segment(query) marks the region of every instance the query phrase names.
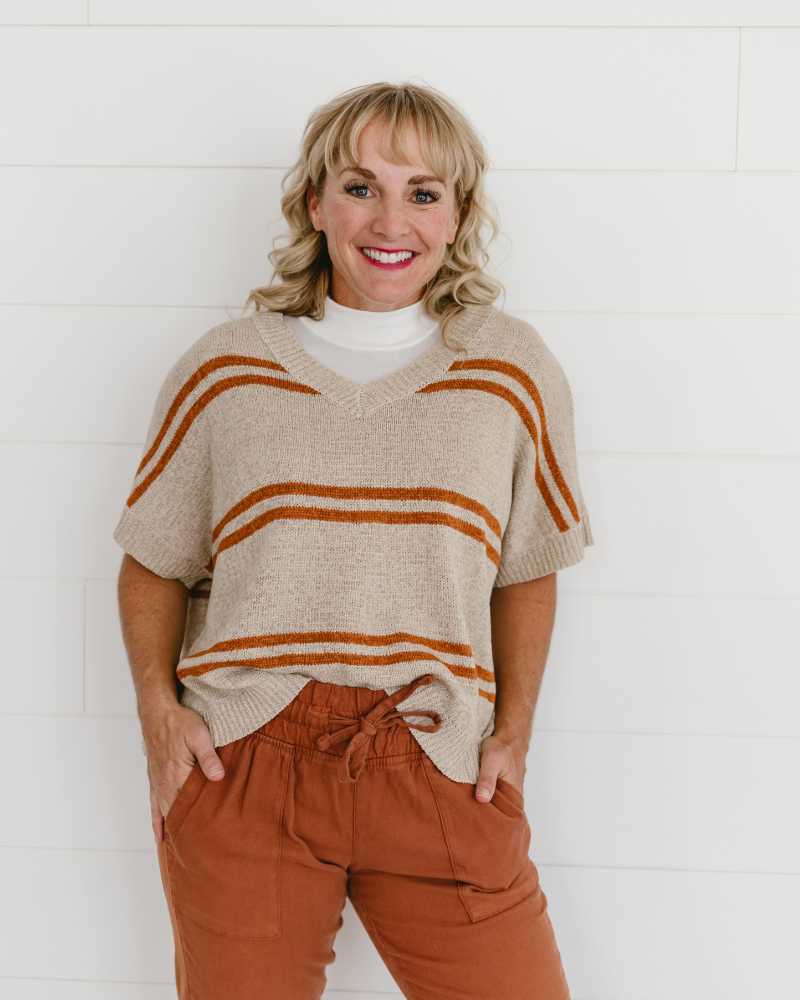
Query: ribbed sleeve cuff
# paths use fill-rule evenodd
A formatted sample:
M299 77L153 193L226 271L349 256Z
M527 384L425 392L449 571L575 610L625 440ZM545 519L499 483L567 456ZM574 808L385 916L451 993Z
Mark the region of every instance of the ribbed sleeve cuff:
M530 581L550 574L580 562L583 558L585 548L593 544L593 539L587 513L582 513L580 524L563 534L547 539L534 549L516 558L507 565L502 562L494 584L496 588Z
M207 570L175 549L170 542L153 532L151 528L138 519L130 510L125 510L114 533L114 539L126 552L152 572L165 579L180 579L189 589L199 580L208 576Z

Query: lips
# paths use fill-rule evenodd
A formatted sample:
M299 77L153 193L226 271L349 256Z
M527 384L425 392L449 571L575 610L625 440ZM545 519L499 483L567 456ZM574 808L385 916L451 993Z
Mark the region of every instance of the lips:
M371 265L385 269L392 270L403 269L411 264L418 254L410 250L403 248L391 251L384 248L370 247L360 247L360 253Z

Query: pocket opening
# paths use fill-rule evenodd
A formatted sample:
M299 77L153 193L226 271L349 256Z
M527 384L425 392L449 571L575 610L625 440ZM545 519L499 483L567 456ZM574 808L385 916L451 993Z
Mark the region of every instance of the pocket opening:
M280 864L286 794L292 754L263 742L244 739L220 749L226 773L221 782L205 782L187 810L184 818L166 839L167 862L175 914L219 935L244 940L267 940L280 937Z
M521 901L535 891L539 884L538 873L528 855L530 832L524 811L506 791L510 787L521 801L520 793L506 782L495 793L499 802L479 803L474 799L474 785L455 782L440 773L427 759L425 769L437 807L460 898L471 920L477 922L499 913Z

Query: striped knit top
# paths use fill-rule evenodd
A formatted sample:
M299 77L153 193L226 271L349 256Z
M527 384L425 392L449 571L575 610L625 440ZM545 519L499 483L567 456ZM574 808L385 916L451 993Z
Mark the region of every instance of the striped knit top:
M456 781L477 781L480 741L492 731L495 693L489 607L492 588L531 580L578 562L592 539L577 477L570 390L557 362L532 327L491 307L468 307L448 329L449 346L442 341L404 370L360 386L325 368L303 349L279 313L263 312L212 329L170 371L157 402L142 461L115 536L129 554L161 577L181 579L191 590L186 639L177 673L184 687L182 701L202 715L217 746L252 733L282 710L310 680L394 691L423 674L434 674L434 683L418 689L401 707L410 717L414 708L437 711L444 720L438 732L414 734L440 771Z

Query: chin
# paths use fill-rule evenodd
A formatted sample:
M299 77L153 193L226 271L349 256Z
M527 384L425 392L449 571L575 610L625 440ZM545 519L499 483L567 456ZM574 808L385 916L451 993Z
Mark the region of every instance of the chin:
M422 297L427 283L432 275L422 274L417 266L390 271L375 267L366 261L359 252L357 261L343 260L342 264L347 264L346 269L337 269L334 261L334 269L339 271L340 276L353 294L380 308L395 308L412 303Z
M424 290L425 283L420 284L416 281L412 282L402 282L383 279L373 282L353 281L350 286L352 290L365 299L376 304L387 306L396 305L416 296L421 296Z

